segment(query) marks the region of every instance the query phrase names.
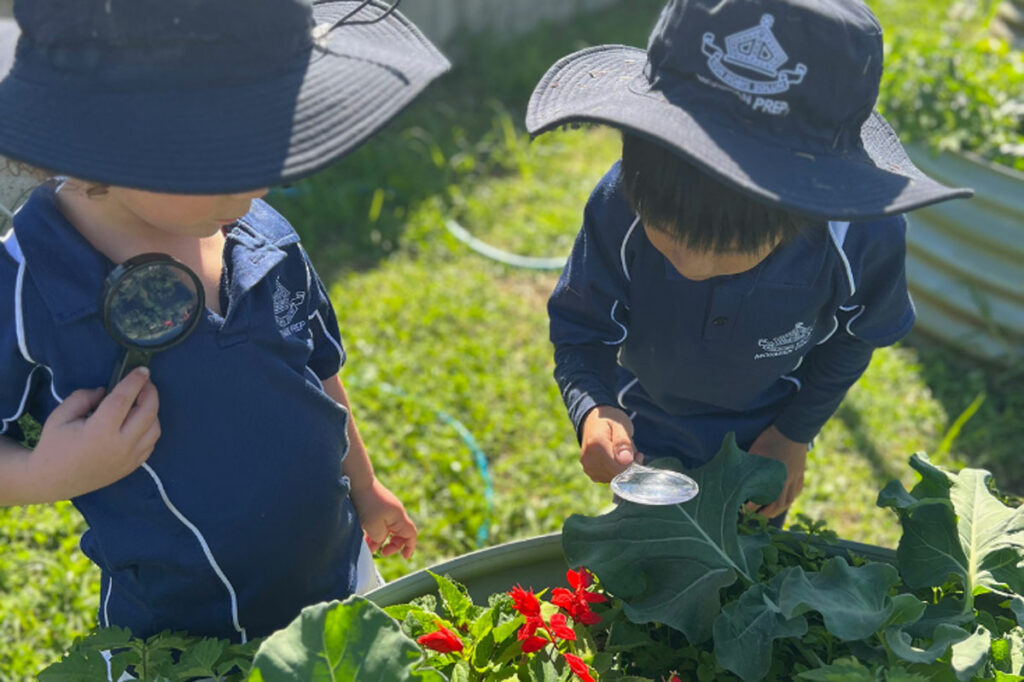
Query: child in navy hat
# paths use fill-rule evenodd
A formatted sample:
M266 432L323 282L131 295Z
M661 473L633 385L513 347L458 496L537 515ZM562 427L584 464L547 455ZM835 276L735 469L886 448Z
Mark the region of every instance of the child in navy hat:
M322 168L370 137L448 67L446 59L394 8L377 2L236 0L15 0L15 13L21 32L11 73L0 83L0 154L60 176L36 190L16 215L0 254L0 505L17 505L70 499L89 523L80 547L102 569L99 624L128 627L140 638L168 628L243 642L285 626L306 605L366 590L378 581L370 553L412 555L417 530L399 501L376 477L355 425L338 371L346 359L331 302L290 224L260 199L269 186L292 181ZM192 336L104 391L120 348L104 327L100 291L114 266L146 251L169 254L192 269L200 278L208 304ZM19 447L18 419L28 413L44 425L34 450Z
M622 129L622 156L593 190L573 252L549 301L550 336L555 348L555 376L581 443L583 469L594 481L607 482L636 458L676 457L689 468L711 460L728 432L735 432L740 447L787 464L788 478L779 498L759 510L778 523L801 490L810 443L867 367L874 349L896 342L910 331L915 315L904 281L905 211L971 193L938 185L912 165L892 130L874 110L882 68L882 31L869 9L858 0L670 0L651 36L648 50L612 45L586 49L559 60L542 79L529 102L526 127L536 134L569 122L599 122Z

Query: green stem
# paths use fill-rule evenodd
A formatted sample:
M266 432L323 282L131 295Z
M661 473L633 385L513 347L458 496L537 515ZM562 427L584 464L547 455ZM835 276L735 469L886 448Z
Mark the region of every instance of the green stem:
M818 668L824 667L824 664L818 656L814 652L810 650L798 639L795 639L791 642L800 653L813 667Z

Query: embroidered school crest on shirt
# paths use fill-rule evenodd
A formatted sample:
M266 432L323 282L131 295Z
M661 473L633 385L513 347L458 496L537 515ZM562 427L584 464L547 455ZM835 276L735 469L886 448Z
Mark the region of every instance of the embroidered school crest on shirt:
M754 355L755 360L790 354L807 344L811 337L813 330L813 325L809 327L798 321L793 329L779 336L769 339L763 338L758 340L758 346L765 351Z
M276 278L273 296L273 305L275 318L283 336L288 336L303 329L307 323L304 319L292 324L292 321L305 299L306 291L298 291L293 294L281 283L280 278Z
M714 33L704 32L701 48L703 53L708 56L707 66L715 77L738 94L752 109L773 115L786 115L790 109L787 102L765 96L783 94L792 86L802 82L808 68L800 62L793 69L779 70L790 59L771 31L774 20L773 14L766 14L761 17L759 25L730 35L725 38L725 51L716 45ZM769 78L768 80L750 78L730 69L728 65L734 65Z

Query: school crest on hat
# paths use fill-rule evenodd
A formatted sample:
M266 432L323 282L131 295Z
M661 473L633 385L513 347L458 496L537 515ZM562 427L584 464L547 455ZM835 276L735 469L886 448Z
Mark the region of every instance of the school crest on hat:
M868 7L859 0L669 0L652 32L647 49L608 44L582 50L560 60L548 70L532 94L526 116L527 129L535 135L569 122L597 122L631 130L667 147L713 177L768 204L824 219L874 219L948 199L971 196L971 190L947 187L924 175L909 159L891 128L874 109L882 67L882 29Z
M715 44L715 34L711 32L704 33L701 44L701 51L708 57L707 66L713 76L726 86L736 91L741 100L755 110L774 115L785 115L789 113L788 101L777 99L769 99L767 95L779 95L789 90L791 86L802 83L807 71L807 66L800 62L792 69L780 69L789 61L789 57L770 29L775 20L771 14L764 14L757 26L734 33L725 38L726 47L724 51ZM752 72L770 79L745 76L741 71ZM741 72L730 69L729 65L740 67Z

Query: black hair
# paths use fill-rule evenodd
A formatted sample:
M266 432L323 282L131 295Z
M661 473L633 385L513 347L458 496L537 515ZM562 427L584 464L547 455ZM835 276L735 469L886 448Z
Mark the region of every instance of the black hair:
M623 131L621 168L624 194L645 226L665 233L695 250L717 253L758 253L766 246L789 240L805 229L811 221L799 214L761 202L705 173L668 148L636 133Z

